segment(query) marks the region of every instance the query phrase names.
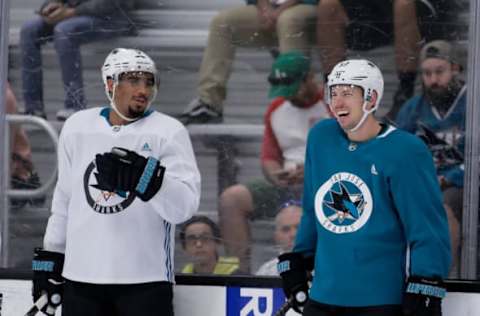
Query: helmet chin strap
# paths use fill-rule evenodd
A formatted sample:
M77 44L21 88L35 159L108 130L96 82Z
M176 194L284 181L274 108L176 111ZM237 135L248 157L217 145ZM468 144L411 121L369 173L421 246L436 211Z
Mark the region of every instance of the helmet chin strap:
M110 97L109 95L110 103L110 104L112 108L116 113L119 117L128 122L132 122L137 120L141 118L142 116L137 117L135 118L131 118L126 116L119 111L116 105L114 100L116 88L117 86L115 82L113 85L112 96ZM152 103L156 96L157 92L157 88L155 87L153 91L152 96L148 102L147 106L144 111L144 113L148 111Z
M361 119L360 120L356 125L356 126L351 129L348 129L347 132L354 132L360 128L363 123L364 123L368 116L370 114L376 110L377 106L375 106L369 110L367 110L368 101L367 103L366 99L363 103L362 108L363 114Z

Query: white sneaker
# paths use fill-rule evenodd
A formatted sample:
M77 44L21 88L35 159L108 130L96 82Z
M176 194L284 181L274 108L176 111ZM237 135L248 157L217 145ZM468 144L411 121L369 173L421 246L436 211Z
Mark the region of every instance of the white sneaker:
M64 121L66 120L77 111L77 110L69 108L65 109L63 109L59 110L56 114L56 119L59 121Z

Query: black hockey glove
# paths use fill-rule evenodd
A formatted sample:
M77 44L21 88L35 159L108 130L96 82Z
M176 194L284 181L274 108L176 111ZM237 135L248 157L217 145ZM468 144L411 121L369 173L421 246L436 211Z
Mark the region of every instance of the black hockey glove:
M63 268L64 258L64 254L56 252L47 251L40 248L35 248L34 253L34 257L32 262L33 278L33 286L32 291L33 301L36 302L42 295L46 294L49 302L40 310L50 316L54 315L57 307L62 304L64 280L61 275Z
M442 316L441 303L442 298L445 297L446 291L442 281L437 279L432 279L415 276L413 276L408 279L403 301L403 310L404 316Z
M165 169L158 160L152 157L146 158L132 151L118 147L114 147L110 152L96 155L96 165L98 173L96 175L98 183L97 188L113 192L120 191L135 192L138 197L144 201L150 200L159 190L162 184Z
M291 301L292 307L295 311L301 314L304 306L308 298L308 279L307 272L309 269L307 260L299 253L291 252L280 255L278 259L277 269L282 279L283 290L287 298Z

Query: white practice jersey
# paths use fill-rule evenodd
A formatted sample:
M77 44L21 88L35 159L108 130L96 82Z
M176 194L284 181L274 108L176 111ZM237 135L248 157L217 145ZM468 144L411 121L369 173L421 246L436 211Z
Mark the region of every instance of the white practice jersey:
M65 253L63 276L69 280L100 284L125 284L164 281L174 282L174 249L175 225L189 219L198 210L200 191L200 178L188 132L184 126L176 120L158 112L153 112L139 120L123 126L111 126L107 119L110 108L94 108L78 112L66 121L61 133L58 148L59 175L53 197L51 213L44 240L44 249ZM151 156L159 160L166 169L161 189L150 201L144 202L132 194L107 192L97 189L95 155L111 151L112 147L122 147L146 157Z

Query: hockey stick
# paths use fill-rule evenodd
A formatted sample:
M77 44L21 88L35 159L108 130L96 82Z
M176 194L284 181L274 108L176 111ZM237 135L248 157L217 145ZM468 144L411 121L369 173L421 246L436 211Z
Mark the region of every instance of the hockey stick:
M293 306L294 297L290 296L287 300L274 315L275 316L285 316L286 314ZM305 302L308 298L308 294L303 291L299 291L301 292L296 293L297 299L300 301ZM309 287L310 289L313 276L313 272L311 271L307 271L307 277L308 289ZM299 294L303 294L304 295L299 295Z
M294 298L290 297L280 308L274 315L275 316L285 316L289 309L293 307ZM301 291L301 292L296 293L297 297L297 300L305 302L308 297L308 296L305 292ZM308 277L308 286L311 287L311 284L312 276L309 272Z
M292 297L286 301L274 315L275 316L285 316L286 314L292 306L293 299Z
M37 300L31 308L25 315L26 316L35 316L41 309L45 307L45 306L48 302L48 295L45 293Z

